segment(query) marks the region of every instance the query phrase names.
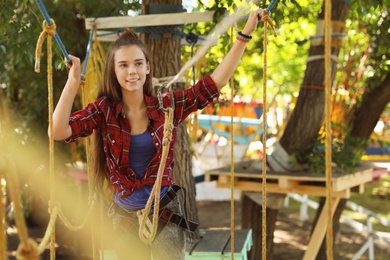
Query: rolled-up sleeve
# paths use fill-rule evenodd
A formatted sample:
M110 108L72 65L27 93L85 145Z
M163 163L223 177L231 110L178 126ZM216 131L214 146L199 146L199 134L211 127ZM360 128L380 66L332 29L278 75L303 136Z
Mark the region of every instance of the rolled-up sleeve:
M176 108L175 110L176 118L180 118L183 120L191 113L204 108L215 100L215 99L219 97L219 92L217 87L211 77L207 75L196 83L194 86L186 90L180 91L175 92L175 102Z
M69 124L72 130L71 136L64 141L68 143L76 141L80 137L84 137L88 136L92 134L93 130L97 128L99 120L101 120L102 114L99 110L94 103L88 105L85 109L77 111L71 115L70 119Z

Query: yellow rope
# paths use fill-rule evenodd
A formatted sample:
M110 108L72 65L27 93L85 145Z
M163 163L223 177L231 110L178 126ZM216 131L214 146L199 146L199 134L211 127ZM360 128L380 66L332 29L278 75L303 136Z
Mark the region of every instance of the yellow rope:
M28 231L24 217L22 208L20 200L21 197L19 192L17 175L15 171L15 167L12 160L7 156L2 157L4 164L2 168L2 174L4 174L6 178L6 182L9 187L10 197L14 204L14 210L15 220L18 230L18 236L20 240L16 255L17 259L37 259L38 254L37 249L36 243L28 237ZM5 217L1 220L4 221Z
M2 171L1 162L0 163L0 219L0 259L7 259L6 256L7 245L6 224L5 222L6 208L7 199L6 194L6 182L2 175L3 175Z
M139 224L139 236L142 241L147 244L151 244L155 237L157 231L159 212L159 208L160 194L162 179L165 168L166 161L169 151L170 143L172 139L173 123L173 112L174 112L172 108L167 108L167 111L165 112L164 133L162 144L163 145L162 156L157 175L156 180L153 186L151 193L144 209L137 211L137 213ZM154 203L152 221L148 218L151 208L153 201Z
M53 206L51 207L49 206L50 219L44 236L37 249L39 255L43 253L46 248L47 245L50 241L50 247L52 244L52 237L54 232L56 220L57 220L58 212L58 207ZM55 259L55 255L56 254L52 255L52 250L50 256L54 258L52 259Z
M50 174L51 200L55 200L55 189L53 188L55 184L54 165L54 139L52 138L53 134L53 122L52 118L53 110L53 84L52 55L52 38L56 32L56 25L53 19L52 21L52 25L49 26L44 20L42 26L43 30L40 35L36 46L35 69L36 73L40 71L40 59L42 47L45 38L47 38L47 64L48 86L48 103L49 125L49 130L50 134L49 143L49 159L50 163L49 170ZM50 252L50 258L54 260L55 258L55 229L53 226L51 235Z
M326 249L327 259L333 259L333 227L332 218L333 214L332 205L332 181L331 183L332 175L332 169L331 165L332 161L331 138L331 109L332 105L331 98L331 35L332 31L331 20L331 0L325 0L325 45L324 43L325 61L324 75L325 79L325 116L325 145L326 189L326 196L327 224Z
M233 99L234 95L234 78L232 77L230 78L231 96L232 100L231 105L231 123L230 121L231 129L230 139L231 145L230 144L231 152L231 161L230 172L231 176L230 181L230 188L231 194L230 198L231 212L231 218L230 222L231 228L230 232L231 234L231 254L232 260L234 260L235 237L235 226L234 219L235 221L234 202L234 181L235 177L234 170L234 103ZM231 27L230 40L230 44L233 45L233 27Z
M262 176L262 259L265 260L267 255L267 246L266 239L267 233L266 235L267 230L266 225L266 209L267 205L266 194L267 196L266 184L267 164L266 159L267 149L266 144L267 138L266 134L267 128L267 90L267 45L268 41L267 36L267 29L268 23L273 31L275 37L277 36L272 19L270 18L269 13L267 14L265 10L263 10L261 20L264 24L264 38L263 47L264 51L263 56L264 56L263 63L263 117L263 136L262 140L263 146Z

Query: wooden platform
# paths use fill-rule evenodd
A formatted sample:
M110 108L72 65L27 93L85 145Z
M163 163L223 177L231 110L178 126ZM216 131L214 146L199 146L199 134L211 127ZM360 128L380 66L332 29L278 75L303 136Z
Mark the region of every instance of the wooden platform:
M325 206L320 214L316 225L311 235L307 248L302 260L314 260L325 236L329 215L332 218L341 198L349 198L352 191L362 193L364 190L364 184L370 182L372 179L373 166L362 165L355 168L352 174L332 174L331 185L331 209L329 212ZM267 171L266 182L266 191L269 193L277 193L282 194L293 193L304 194L323 197L327 197L326 188L326 175L313 175L310 171L304 172L284 173ZM244 191L248 191L262 193L262 161L242 161L234 164L234 188ZM207 171L205 175L205 181L211 181L216 180L217 187L226 188L231 188L231 167L227 166Z
M279 193L286 194L291 193L306 194L316 196L326 196L326 177L323 175L313 175L310 171L304 172L282 173L267 171L267 192L274 193ZM372 180L372 174L373 168L369 166L358 166L352 174L332 174L332 193L334 197L343 198L349 198L351 191L362 193L364 190L364 184ZM245 191L262 192L262 171L260 167L261 161L242 161L234 164L234 187L239 190ZM230 166L210 170L205 173L205 181L217 181L217 187L224 188L230 188L231 177Z
M232 259L231 248L231 234L230 230L201 230L201 235L202 237L200 241L192 245L188 245L185 258L187 260L213 260L226 259L224 260ZM250 251L252 244L252 232L250 228L245 230L235 230L234 237L234 259L239 260L248 260L247 252Z

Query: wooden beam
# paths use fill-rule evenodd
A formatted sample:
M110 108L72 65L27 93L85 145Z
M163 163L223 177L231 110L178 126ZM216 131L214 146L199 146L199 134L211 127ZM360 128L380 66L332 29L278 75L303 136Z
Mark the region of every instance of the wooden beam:
M332 189L335 191L339 191L362 184L370 182L372 179L372 173L373 169L372 168L368 168L368 169L361 170L352 174L350 174L343 176L343 177L332 180Z
M280 184L274 183L266 183L266 189L268 193L273 193L284 194L295 193L303 195L305 194L313 196L318 196L322 197L326 196L326 187L316 186L306 186L308 185L292 186L287 188L283 188L278 185ZM262 185L260 182L244 181L238 181L236 180L234 184L234 188L242 191L257 192L262 193ZM350 189L346 189L341 191L332 191L332 197L349 198L351 193ZM216 183L216 188L230 188L230 180L226 179L222 181L218 180Z
M155 26L172 25L176 25L192 23L205 22L209 22L213 21L214 11L209 11L205 12L179 13L157 14L141 15L133 17L129 16L101 17L103 18L85 18L85 26L88 31L92 28L92 24L95 23L98 29L105 29L122 28L129 27L133 28L138 27Z
M306 251L304 255L303 260L310 260L315 259L319 250L326 233L328 214L327 216L326 206L324 206L322 210L314 230L310 238L310 240ZM340 200L340 198L332 198L332 204L331 202L332 208L332 219L334 214L334 213Z
M119 37L120 33L119 31L102 30L98 30L97 33L97 40L101 42L114 42ZM218 43L218 37L214 36L216 37L212 37L210 43L211 45L216 46ZM200 37L196 43L195 45L198 46L202 44L205 41L206 37ZM191 45L191 44L187 42L185 38L183 37L180 44L183 45Z

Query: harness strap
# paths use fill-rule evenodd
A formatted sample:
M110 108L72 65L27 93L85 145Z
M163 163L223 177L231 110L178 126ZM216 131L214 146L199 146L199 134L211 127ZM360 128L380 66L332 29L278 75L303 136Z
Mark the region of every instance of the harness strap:
M181 187L178 185L174 185L169 188L167 192L160 200L159 207L160 207L159 214L159 222L158 229L156 235L157 236L165 226L169 222L177 225L181 228L187 231L194 232L198 228L198 223L188 220L187 214L186 199L186 189ZM184 208L183 210L184 216L180 216L180 215L165 207L169 204L169 203L177 197L177 192L182 190L184 194ZM115 203L113 203L109 211L118 213L119 214L128 217L136 214L135 212L131 212L124 209Z
M175 224L184 229L193 232L197 229L198 225L198 223L191 221L187 220L186 218L179 215L171 211L170 209L165 208L160 210L159 219L163 221L163 222L158 223L160 224L159 228L163 230L164 225L169 222Z

